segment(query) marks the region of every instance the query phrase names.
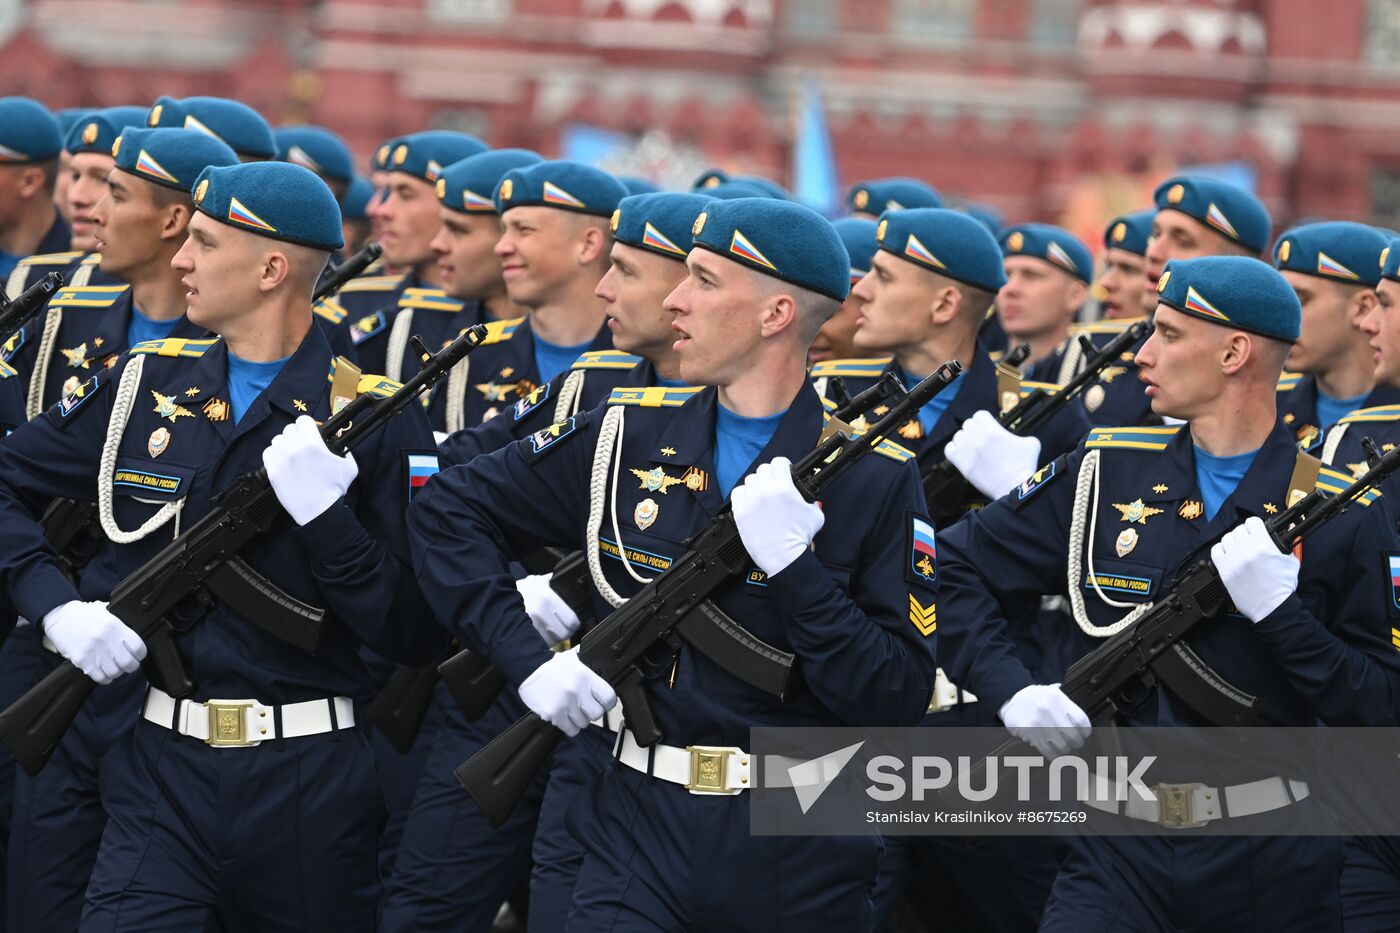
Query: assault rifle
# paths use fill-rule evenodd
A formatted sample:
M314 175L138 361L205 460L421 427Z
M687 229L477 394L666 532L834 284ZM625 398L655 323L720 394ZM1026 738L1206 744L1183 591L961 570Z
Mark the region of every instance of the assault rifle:
M338 266L317 285L312 297L313 303L337 291L351 280L359 276L382 255L382 248L376 241L367 244L356 253Z
M144 666L151 681L177 698L195 691L178 653L172 617L188 628L217 601L237 608L241 618L314 655L318 648L325 611L288 595L241 559L239 550L266 531L284 514L264 468L240 477L217 497L211 511L113 589L107 608L142 638L149 650ZM0 739L28 774L39 772L96 684L66 660L0 714ZM339 409L321 426L321 434L332 454L346 454L448 374L451 368L486 338L486 327L476 324L434 355L417 337L413 345L423 364L415 375L386 398L363 393Z
M778 698L783 698L793 656L766 644L736 624L719 620L711 611L710 597L718 588L748 570L752 562L743 545L732 511L727 507L689 542L689 550L581 639L578 658L614 687L626 710L627 724L640 746L652 746L663 737L646 697L645 680L660 672L645 657L660 645L674 654L682 640L742 680ZM564 734L529 712L455 771L456 776L493 825L501 826ZM814 450L791 467L794 484L808 502L819 501L824 491L956 378L963 368L953 360L905 394L869 431L858 435L839 426L825 432Z
M24 326L44 309L52 296L64 283L64 275L58 272L49 272L38 279L12 301L0 294L0 345L7 343Z

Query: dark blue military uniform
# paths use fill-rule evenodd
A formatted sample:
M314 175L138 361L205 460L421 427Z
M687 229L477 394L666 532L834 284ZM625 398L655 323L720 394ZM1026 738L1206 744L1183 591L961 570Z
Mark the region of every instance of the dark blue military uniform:
M377 895L373 843L381 805L368 749L358 732L338 731L279 741L257 751L214 749L143 720L110 753L115 766L103 769L103 803L111 816L91 884L85 922L95 927L200 928L212 909L233 926L302 926L308 902L338 926L367 925ZM196 684L196 697L251 697L270 705L339 696L362 699L373 685L357 650L361 642L410 664L425 658L441 644L409 570L395 555L405 553L403 511L410 495L409 454L431 456L432 442L422 414L411 407L355 451L360 472L346 499L300 529L282 524L243 550L247 561L290 594L328 610L324 645L314 658L267 634L223 604L178 639L180 653ZM181 524L194 523L237 476L261 466L262 451L299 413L326 419L332 352L314 327L272 383L236 424L231 419L223 341L162 340L140 345L128 359L147 361L111 476L114 518L121 529L133 530L167 502L182 498ZM52 563L31 510L58 496L92 498L118 377L130 363L118 361L0 446L0 521L11 544L0 564L0 580L25 617L40 619L52 608L80 596ZM102 549L81 580L81 598L98 599L171 540L172 524L136 543ZM283 888L256 881L269 871L287 881ZM375 376L360 389L384 392Z
M719 589L715 601L759 637L801 656L798 681L780 705L685 647L675 657L672 674L647 691L667 744L743 746L753 724L914 723L926 707L933 676L933 584L913 568L911 526L924 507L909 452L888 444L824 495L825 524L810 550L772 579L756 571ZM816 923L832 929L864 929L869 922L868 899L882 845L876 838L768 840L748 836L748 798L709 799L616 766L575 797L567 823L586 850L569 922L587 928L644 917L658 927L701 926L738 912L756 925ZM494 660L517 685L551 656L521 611L507 562L544 546L578 547L585 539L589 478L602 408L440 474L410 510L416 569L440 619ZM684 542L717 515L725 502L714 478L715 389L618 389L610 400L626 412L614 517L624 536L619 543L605 514L597 546L606 581L622 595L639 588L620 566L624 556L648 577L685 552ZM803 388L755 463L782 456L798 459L815 445L823 419L817 394ZM684 833L711 856L697 862L678 850L671 832ZM595 608L604 615L610 607L595 595ZM911 615L911 598L928 612Z
M1048 464L1016 491L943 532L943 662L953 676L996 710L1023 687L1050 679L1031 670L1005 620L1004 603L1023 595L1083 593L1085 624L1107 626L1144 601L1161 599L1177 574L1203 556L1225 531L1252 515L1265 520L1286 506L1297 449L1292 433L1279 422L1213 520L1206 518L1196 480L1190 430L1178 427L1094 430L1083 447ZM1383 724L1394 718L1389 699L1400 685L1400 657L1389 639L1400 605L1380 597L1390 592L1388 555L1398 553L1390 509L1373 494L1303 543L1298 590L1256 625L1233 615L1198 627L1185 639L1193 651L1225 678L1258 699L1267 721L1279 724ZM1282 837L1244 841L1181 834L1160 838L1105 837L1076 839L1051 895L1042 930L1195 926L1216 929L1262 926L1322 929L1335 926L1341 846L1338 840ZM1090 517L1074 510L1076 479L1089 456L1098 456L1097 533L1083 555L1067 554L1071 523ZM1135 725L1202 725L1202 720L1170 692L1154 688L1124 719ZM1246 751L1223 783L1273 776L1266 765L1249 761ZM1347 484L1346 476L1324 469L1317 487L1334 493ZM1315 798L1290 805L1298 826L1317 813ZM1077 626L1068 633L1086 653L1097 641ZM1222 784L1222 776L1203 770L1180 779ZM1307 872L1286 870L1289 863L1309 865Z
M1310 374L1287 374L1280 381L1277 399L1280 418L1294 433L1301 448L1310 450L1318 444L1326 427L1321 425L1317 410L1318 392L1316 378ZM1358 409L1364 409L1400 404L1400 388L1378 383Z
M94 252L66 251L31 255L20 261L6 282L5 291L6 296L13 299L44 275L56 271L63 275L65 285L103 285L112 284L118 281L100 270L100 254Z
M423 286L412 273L364 275L351 280L334 293L313 304L313 312L317 324L329 333L343 331L362 337L387 326L388 313L377 315L382 309L393 308L406 288Z
M1080 396L1077 405L1083 408L1090 424L1097 426L1130 426L1159 424L1161 419L1152 412L1150 402L1139 379L1135 357L1148 336L1144 336L1141 341L1124 352L1118 361L1107 366ZM1079 335L1088 336L1095 348L1099 349L1143 318L1098 321L1090 324L1071 325L1071 339L1033 367L1030 374L1033 379L1063 385L1083 371L1087 359L1077 345Z

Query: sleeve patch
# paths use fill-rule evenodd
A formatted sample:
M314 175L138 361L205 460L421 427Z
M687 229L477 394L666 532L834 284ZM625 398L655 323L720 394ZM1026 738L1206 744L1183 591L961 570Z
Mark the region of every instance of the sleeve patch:
M1046 484L1056 475L1058 459L1039 468L1036 472L1017 487L1016 494L1018 501L1026 499Z
M68 394L64 395L54 408L60 419L67 419L74 414L93 397L97 394L99 386L99 377L95 375Z
M936 535L932 523L925 518L918 515L911 515L909 538L909 553L907 571L910 583L926 586L932 585L936 578Z
M405 452L407 484L406 499L410 504L416 494L420 491L433 475L437 474L441 470L439 458L435 452Z
M358 344L380 332L386 325L386 314L381 310L360 319L350 326L349 331L352 344Z
M577 416L572 416L568 419L554 424L549 427L533 433L526 440L530 447L531 452L536 458L575 432L578 426Z
M909 616L911 624L925 637L932 635L936 632L936 604L931 603L926 607L918 600L914 594L910 592L909 599Z
M515 422L519 422L546 401L552 395L552 382L547 382L538 386L526 396L518 400L513 407L513 417Z

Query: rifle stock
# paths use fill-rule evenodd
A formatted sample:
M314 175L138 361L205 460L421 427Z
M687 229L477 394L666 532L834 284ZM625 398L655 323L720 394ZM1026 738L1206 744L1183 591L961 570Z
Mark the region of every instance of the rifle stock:
M339 266L318 285L313 294L313 303L341 289L346 283L359 276L382 255L382 247L376 242L370 242Z

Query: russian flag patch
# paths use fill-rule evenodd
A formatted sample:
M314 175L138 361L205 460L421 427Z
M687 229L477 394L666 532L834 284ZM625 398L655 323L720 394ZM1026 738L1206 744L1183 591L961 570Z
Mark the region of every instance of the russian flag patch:
M408 483L407 498L410 503L414 496L428 481L432 476L440 472L440 462L436 453L407 453L406 459Z
M936 578L936 537L934 527L927 519L917 516L911 516L910 574L919 582L930 583Z

